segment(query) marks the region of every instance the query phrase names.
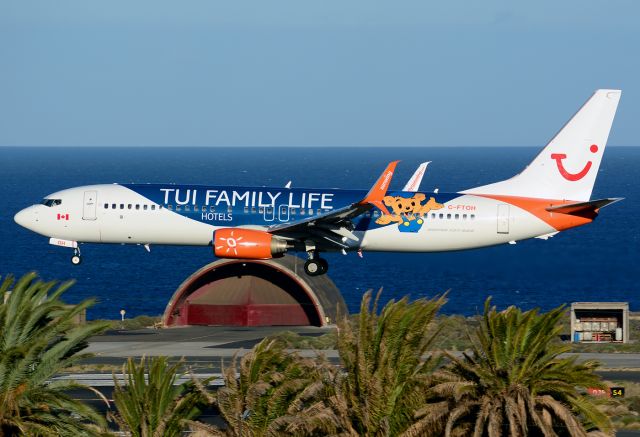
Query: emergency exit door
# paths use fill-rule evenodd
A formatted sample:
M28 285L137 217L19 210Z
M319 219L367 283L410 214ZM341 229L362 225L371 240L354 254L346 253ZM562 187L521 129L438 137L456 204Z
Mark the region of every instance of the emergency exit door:
M289 209L288 205L281 205L280 204L278 217L281 222L285 222L289 221Z
M508 204L499 204L497 214L497 233L502 234L509 234L510 207Z
M96 220L97 216L96 214L97 210L97 191L84 191L83 210L83 220Z

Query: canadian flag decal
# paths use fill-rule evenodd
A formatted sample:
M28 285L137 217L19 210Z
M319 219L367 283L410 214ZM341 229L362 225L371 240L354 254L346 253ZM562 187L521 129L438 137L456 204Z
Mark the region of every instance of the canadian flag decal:
M57 220L69 220L69 214L57 214Z

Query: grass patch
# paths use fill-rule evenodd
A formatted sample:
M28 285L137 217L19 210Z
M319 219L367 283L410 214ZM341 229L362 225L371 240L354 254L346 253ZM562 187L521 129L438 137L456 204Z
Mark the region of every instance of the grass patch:
M604 381L609 386L621 386L625 387L625 397L614 400L610 400L601 407L604 412L611 417L613 423L616 429L636 430L640 429L640 383L636 383L627 381Z
M161 316L150 316L142 315L132 318L123 320L98 320L104 322L108 322L110 325L110 329L115 330L134 330L146 328L153 328L158 326L161 322Z
M121 372L122 368L122 365L104 364L79 364L81 365L72 366L65 369L64 374L71 374L94 373L106 373L111 374L115 372Z
M433 350L465 351L469 349L471 345L467 334L474 331L480 324L480 316L466 317L459 315L439 315L433 325L433 331L439 329L433 345ZM571 352L628 353L640 353L640 320L631 319L629 326L630 343L625 344L619 343L570 343ZM311 337L287 331L271 336L284 342L287 348L298 349L335 349L337 339L336 334L334 330L323 335ZM563 324L561 334L566 339L570 338L569 315L567 314L566 320ZM357 316L352 316L354 324L357 320ZM562 341L559 337L557 341Z
M433 324L433 333L436 329L440 329L436 337L433 348L435 349L458 350L466 350L470 345L466 332L478 326L479 322L478 318L467 318L457 315L455 316L437 316L437 322ZM270 336L270 338L279 340L283 342L287 348L296 349L335 349L337 344L337 335L336 330L331 330L325 334L318 336L301 335L290 331L286 331ZM352 316L355 324L357 318Z
M337 341L337 334L336 330L331 330L325 334L318 336L301 335L290 331L286 331L272 335L269 338L280 341L284 344L286 348L293 349L312 349L316 350L335 349Z

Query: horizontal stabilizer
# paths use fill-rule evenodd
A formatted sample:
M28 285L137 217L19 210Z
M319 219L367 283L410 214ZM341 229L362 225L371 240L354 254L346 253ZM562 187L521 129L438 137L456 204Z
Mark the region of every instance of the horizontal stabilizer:
M624 198L608 198L606 199L601 199L584 202L580 202L553 206L546 208L547 211L557 213L580 216L595 216L600 208L619 201Z

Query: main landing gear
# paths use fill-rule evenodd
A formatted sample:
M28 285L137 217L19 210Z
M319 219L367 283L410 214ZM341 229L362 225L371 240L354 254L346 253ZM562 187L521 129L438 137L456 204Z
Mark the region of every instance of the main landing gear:
M304 267L305 273L310 276L316 276L326 274L328 270L328 262L324 259L319 257L317 251L308 251L309 259L305 262Z
M71 262L73 265L77 265L81 264L82 260L79 247L74 249L74 254L71 258Z

